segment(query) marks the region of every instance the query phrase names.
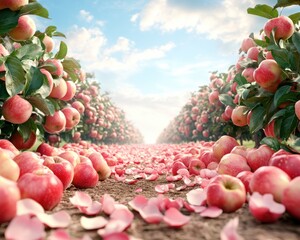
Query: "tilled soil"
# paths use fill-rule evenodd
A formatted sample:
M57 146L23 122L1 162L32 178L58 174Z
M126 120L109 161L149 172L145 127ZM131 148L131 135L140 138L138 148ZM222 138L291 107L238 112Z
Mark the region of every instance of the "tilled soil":
M212 240L220 239L220 232L225 224L233 218L238 217L239 221L238 233L246 240L295 240L300 239L300 222L292 218L286 213L278 222L270 224L263 224L256 221L251 215L246 204L245 206L234 213L224 213L216 219L204 218L196 213L183 213L191 216L189 223L180 228L176 229L168 227L165 223L153 224L149 224L144 221L137 212L133 210L134 216L134 220L130 227L126 231L133 239L156 240L166 239L179 240L191 240L195 239ZM108 193L118 202L128 206L128 202L133 199L136 195L141 194L148 198L157 196L154 187L158 184L166 183L163 177L155 181L140 180L135 184L129 184L117 181L112 178L110 178L98 183L97 187L86 189L77 189L72 186L66 190L63 198L61 202L52 212L63 210L68 211L72 218L72 222L68 229L69 234L75 238L81 238L84 234L88 234L93 239L101 239L96 230L92 231L87 231L82 228L80 224L80 218L83 214L75 207L70 203L69 198L73 196L76 191L84 191L92 196L93 200L99 200L103 194ZM182 191L172 190L165 194L165 196L174 199L178 197L186 198L186 193L193 188L188 188ZM0 233L1 239L4 239L4 230L6 225L2 224ZM134 191L140 187L143 191L139 193ZM180 181L175 184L180 186Z

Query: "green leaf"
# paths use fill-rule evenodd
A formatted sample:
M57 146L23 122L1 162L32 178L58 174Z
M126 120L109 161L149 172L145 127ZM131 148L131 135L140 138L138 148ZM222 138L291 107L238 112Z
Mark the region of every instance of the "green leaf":
M234 82L237 82L238 85L241 86L248 83L245 77L242 76L241 73L237 73L234 78Z
M280 149L280 142L275 138L270 137L266 137L262 139L260 143L261 144L265 144L267 145L275 151L281 150Z
M298 122L298 119L295 113L294 107L288 107L285 109L287 109L286 113L283 118L282 121L280 129L280 138L282 138L284 140L290 139L289 138L294 131L297 126Z
M6 69L6 76L5 74L6 79L5 84L6 82L6 89L10 96L13 96L19 93L24 89L25 85L25 71L23 70L21 61L16 57L9 55L5 63Z
M33 119L30 118L29 120L24 123L19 125L18 128L18 130L25 142L26 141L29 139L29 138L32 132L36 132L37 126L36 128L36 124L34 123Z
M285 7L293 5L300 5L300 4L299 0L278 0L276 6L275 4L274 8L283 7Z
M49 35L47 36L52 36L52 34L56 31L57 27L55 26L48 26L45 30L45 34Z
M64 70L65 71L66 71L73 81L76 81L78 78L77 73L76 75L76 70L80 69L81 66L80 65L78 61L77 61L73 58L66 58L62 63Z
M278 17L278 11L270 6L263 4L259 4L252 8L248 8L247 11L248 14L256 15L262 17L269 19L271 19L277 17Z
M5 81L1 81L0 79L0 99L3 100L7 99L9 96L9 95L6 89Z
M26 88L25 92L25 96L31 95L35 95L40 94L41 97L46 98L50 93L50 87L47 79L45 75L41 73L40 69L36 67L31 67L30 71L28 72L26 76L27 80Z
M292 36L292 41L298 52L299 54L300 52L300 32L294 32L294 34Z
M259 130L263 128L263 116L265 115L266 111L264 107L260 105L258 105L258 106L252 109L251 114L250 123L249 128L251 133L257 132Z
M265 48L269 45L268 44L266 41L257 39L254 39L254 40L257 45L262 47Z
M286 85L281 87L276 91L273 102L274 106L278 107L280 104L291 101L292 102L296 102L299 98L299 94L296 92L292 92L291 90L291 86Z
M58 52L56 53L55 58L58 59L64 59L67 54L68 48L65 42L61 41L60 43L60 47Z
M0 35L8 33L11 29L15 28L18 24L18 20L20 16L18 13L19 12L15 12L8 9L3 9L5 10L0 10Z
M289 51L286 49L278 49L276 50L272 50L272 55L276 62L280 65L282 69L291 68L291 67L289 59L290 55L289 57Z
M47 98L45 99L40 96L41 95L37 95L35 96L31 96L26 99L31 103L31 104L42 112L46 115L53 115L55 111L55 107L53 103L48 99Z
M292 23L297 24L300 19L300 12L298 12L294 14L287 16L294 22ZM299 0L298 2L300 3Z
M43 52L42 47L36 44L27 44L16 50L15 55L17 57L21 60L27 59L34 60L39 59L43 54Z
M40 4L36 2L32 2L28 4L21 8L20 13L22 15L29 15L27 14L36 15L45 18L49 18L49 14L47 9L45 8Z
M222 101L220 102L226 106L234 106L233 99L232 97L227 94L220 94L219 96L219 100Z
M53 36L62 37L66 38L66 35L60 32L55 32L51 35Z

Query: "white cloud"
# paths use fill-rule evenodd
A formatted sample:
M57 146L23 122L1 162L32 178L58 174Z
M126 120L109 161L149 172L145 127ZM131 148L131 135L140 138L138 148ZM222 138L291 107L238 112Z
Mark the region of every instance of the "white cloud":
M91 14L91 13L85 10L80 10L79 14L81 18L82 19L86 21L87 22L91 22L94 18Z
M246 36L248 36L251 31L250 27L255 18L247 14L246 9L251 6L255 5L253 0L244 0L238 1L226 0L218 1L218 5L214 1L214 8L212 8L207 4L202 4L198 3L197 7L193 8L185 4L178 4L180 1L162 0L151 0L140 13L134 15L131 20L135 22L139 22L140 29L144 31L156 28L165 32L174 31L184 29L189 32L195 32L199 34L204 34L211 39L219 39L224 42L239 41Z

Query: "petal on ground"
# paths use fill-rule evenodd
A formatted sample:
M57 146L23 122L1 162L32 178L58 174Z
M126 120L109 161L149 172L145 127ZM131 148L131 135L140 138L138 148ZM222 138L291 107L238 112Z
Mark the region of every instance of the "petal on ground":
M38 214L37 216L41 222L42 222L46 225L51 228L65 228L69 226L71 222L71 217L68 212L63 210L52 214L42 213Z
M90 230L99 229L105 227L105 226L108 222L108 220L101 216L94 217L90 218L83 216L80 219L80 223L82 227L86 230Z
M223 212L223 210L217 207L213 206L209 207L208 207L204 209L204 210L200 212L200 216L205 217L212 218L216 218L220 216Z
M177 209L175 208L170 208L168 209L167 209L163 218L163 220L168 226L177 228L181 227L186 224L190 221L190 217L183 214Z
M44 213L44 209L43 208L39 203L32 199L28 198L24 199L22 199L17 202L17 211L16 215L26 215L24 214L36 215L39 213Z

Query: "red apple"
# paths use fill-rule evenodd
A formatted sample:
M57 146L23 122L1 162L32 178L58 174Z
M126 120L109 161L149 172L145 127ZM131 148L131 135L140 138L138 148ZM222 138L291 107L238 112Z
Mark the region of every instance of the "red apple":
M15 11L19 10L22 6L27 5L29 1L27 0L1 0L0 5L0 10L7 8L8 8L13 11Z
M70 105L74 108L77 109L80 114L83 114L85 110L85 108L81 101L75 100L77 101L75 101Z
M207 149L202 152L198 158L207 166L211 163L213 162L218 163L219 161L220 160L215 157L213 152L211 148L209 149Z
M270 38L270 36L273 29L275 32L275 39L277 40L281 39L286 40L292 36L295 30L294 24L292 20L288 17L283 15L278 17L270 19L266 22L263 29L266 36Z
M17 163L12 159L7 150L0 148L0 176L1 176L13 181L17 181L20 175L20 169Z
M239 144L236 139L230 136L224 135L225 136L221 136L213 145L212 148L214 157L220 161L222 157L226 154L231 152L231 151L234 147L239 145Z
M21 124L26 122L30 117L32 113L32 106L29 102L18 95L9 98L3 103L2 108L2 114L5 120L12 123L17 124Z
M35 132L32 131L28 139L25 142L21 134L17 131L15 131L11 136L9 140L13 143L16 148L20 150L25 150L29 149L34 146L35 142L36 144L37 137L35 133Z
M45 51L47 52L51 52L54 48L54 40L52 39L53 38L47 35L45 35L42 41L45 46Z
M62 111L61 110L57 110L53 115L46 116L45 119L45 123L43 124L44 130L51 134L55 134L65 130L66 122L66 118Z
M56 85L54 84L49 96L53 98L60 99L61 99L66 95L67 91L68 90L66 81L62 78L60 78L59 81L60 82Z
M231 151L230 153L234 153L242 156L247 159L247 152L250 150L246 147L241 145L237 146L235 146Z
M20 153L19 151L9 140L5 139L0 139L0 148L4 149L9 151L9 155L12 157L13 157L19 154Z
M279 168L288 174L290 177L292 179L296 177L300 176L300 155L298 154L274 154L271 158L269 162L270 167L271 166L274 166Z
M77 164L74 169L74 175L73 180L72 182L75 187L80 188L86 188L95 187L97 184L99 180L99 176L97 172L94 168L92 164L87 162L81 162Z
M55 67L55 70L50 71L50 72L53 76L60 77L63 75L63 66L60 60L56 59L47 59L45 63L48 64L50 64Z
M50 157L48 156L44 158L44 160L43 165L48 167L61 181L63 185L63 189L65 190L66 189L71 185L74 175L74 168L72 164L64 158L57 156Z
M249 38L245 38L242 42L241 47L241 51L245 52L246 54L248 50L248 49L252 47L256 46L256 44L254 40L252 38L248 37Z
M295 113L299 121L300 119L300 100L299 100L295 103L294 108L295 106Z
M246 191L244 185L241 180L235 177L228 175L219 175L214 178L209 184L206 189L206 193L207 197L206 201L209 206L213 206L221 208L225 212L233 212L237 210L243 206L246 201Z
M74 151L71 150L67 150L63 152L58 155L58 156L63 158L71 163L73 166L74 168L79 162L80 164L80 159L79 154Z
M17 183L20 190L22 199L26 198L30 198L36 201L43 206L46 211L51 210L60 203L63 195L63 184L55 174L48 169L41 169L31 173L26 173L20 177Z
M99 180L104 180L108 178L111 174L111 169L108 165L106 161L101 154L102 153L96 152L94 152L90 154L89 153L88 157L91 161L94 168L97 172L99 176Z
M257 69L254 71L253 76L257 84L265 90L271 92L275 92L277 89L281 81L281 72L282 72L280 67L275 60L270 59L266 59L266 60L261 61Z
M67 82L66 80L67 90L67 91L65 95L61 98L60 99L64 101L69 101L75 96L76 90L76 86L74 82L69 80Z
M40 69L41 73L45 75L48 81L50 90L49 91L49 96L51 92L52 92L53 88L53 78L49 71L48 71L45 69Z
M247 68L245 68L242 73L242 76L246 78L244 79L248 80L246 81L250 83L255 81L253 75L253 74L255 70L255 68L249 67Z
M247 163L247 159L240 155L232 153L227 153L229 154L225 154L221 159L218 166L217 171L220 174L225 174L230 175L235 177L237 174L243 171L249 171L251 170L248 164Z
M206 167L205 163L198 159L192 159L189 164L188 169L190 174L193 175L191 174L195 175L199 175L201 169L205 169Z
M0 207L1 211L0 218L0 224L11 220L15 217L17 210L17 203L19 199L20 201L20 191L18 187L16 182L7 179L1 176L0 177Z
M27 15L23 15L19 17L18 21L18 25L14 28L8 33L11 38L15 41L25 41L30 39L35 34L36 30L36 26L34 21Z
M36 153L28 151L24 151L13 158L13 159L19 167L20 171L20 177L26 173L31 172L33 172L43 167L43 161Z
M175 161L172 165L171 171L173 175L177 175L179 173L177 173L179 169L187 169L186 165L182 162L180 161Z
M259 167L264 166L268 166L271 158L274 153L274 152L269 146L265 145L261 145L258 149L253 148L248 150L246 158L247 160L247 162L253 172L257 170Z
M253 175L253 172L249 171L245 170L247 171L243 171L239 173L238 173L236 177L241 180L245 187L246 192L249 193L250 193L250 186L249 186L251 179Z
M249 48L247 52L247 58L252 59L250 60L258 61L258 56L261 50L261 48L257 46L255 46L250 48Z
M231 117L233 124L237 126L242 127L247 125L247 114L248 108L246 106L238 105L233 109Z
M68 106L61 110L65 116L66 120L66 124L65 126L66 130L70 130L74 128L80 121L80 114L75 108Z
M43 155L52 156L57 155L59 154L59 150L55 147L54 147L47 143L43 142L38 146L38 147L36 151L37 152L41 154L39 155Z
M300 210L299 206L300 200L300 177L297 177L291 180L291 181L284 190L282 200L283 205L284 205L289 213L294 217L300 220Z
M282 170L276 167L272 166L263 166L256 170L253 175L250 182L250 189L252 193L254 192L258 192L261 194L271 193L276 201L280 203L282 202L283 192L289 183L291 179L290 179L289 175Z

